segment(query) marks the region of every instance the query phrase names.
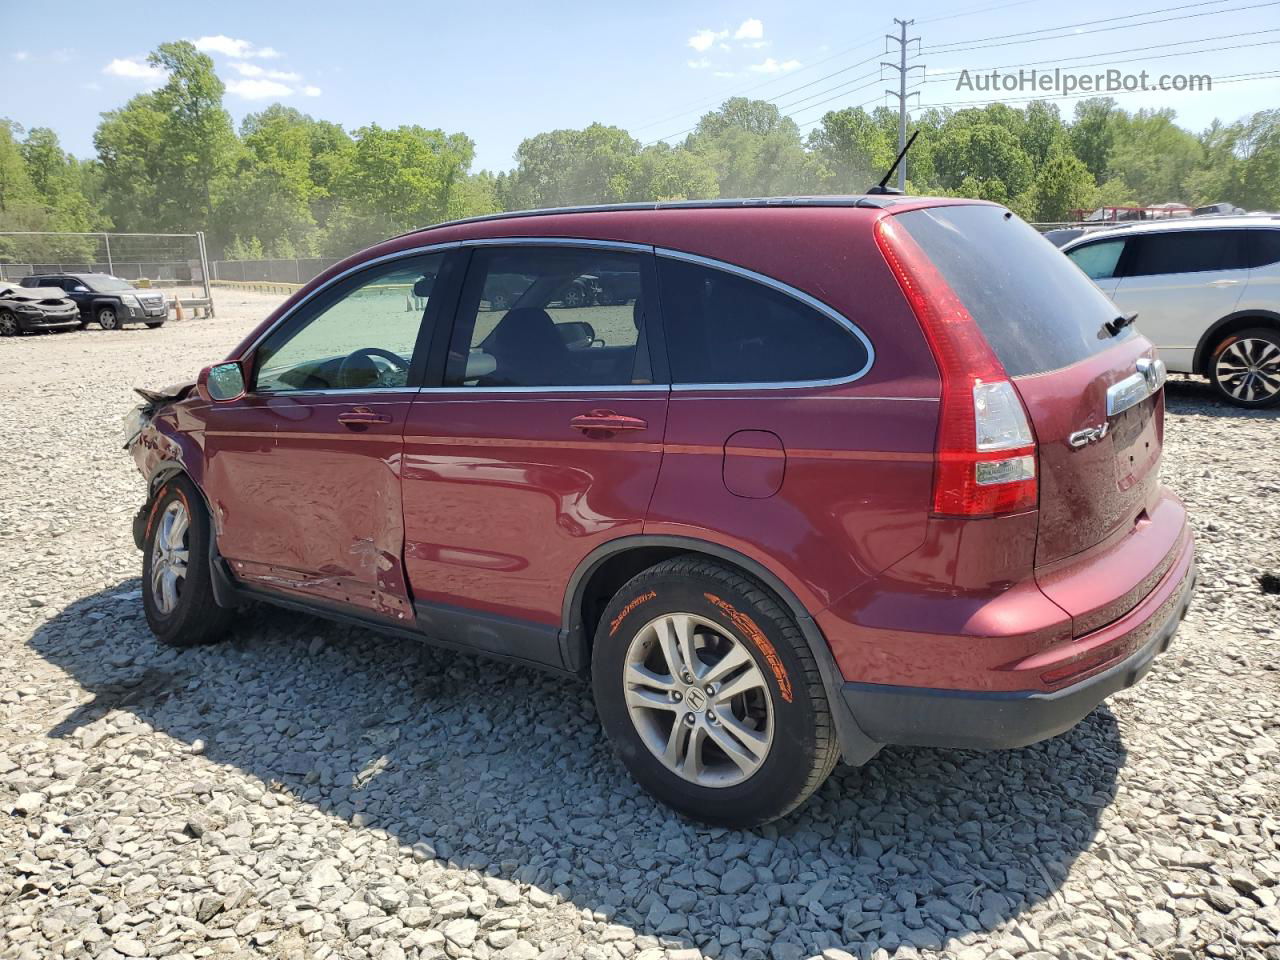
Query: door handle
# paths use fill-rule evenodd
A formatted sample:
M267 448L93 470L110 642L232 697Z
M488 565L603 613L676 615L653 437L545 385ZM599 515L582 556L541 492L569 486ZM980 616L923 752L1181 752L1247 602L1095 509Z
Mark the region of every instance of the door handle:
M1210 282L1209 285L1213 287L1225 287L1238 284L1241 281L1234 279L1220 279Z
M377 413L367 407L357 407L352 410L344 412L338 415L337 419L339 423L351 429L361 429L372 424L383 424L390 423L392 418L389 416Z
M618 414L608 410L595 410L586 414L573 417L568 424L573 428L585 432L597 431L604 432L634 431L647 429L648 425L647 421L639 418Z

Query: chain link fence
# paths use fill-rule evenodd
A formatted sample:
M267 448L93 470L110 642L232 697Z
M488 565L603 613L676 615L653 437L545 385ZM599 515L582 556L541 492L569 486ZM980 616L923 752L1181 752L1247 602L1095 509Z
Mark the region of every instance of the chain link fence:
M0 280L19 280L25 276L50 274L105 273L130 282L139 287L162 289L183 307L213 315L209 269L203 232L186 234L0 232Z
M216 260L211 262L212 280L218 283L272 283L296 285L304 284L344 258L301 258L295 259L273 258L250 260Z

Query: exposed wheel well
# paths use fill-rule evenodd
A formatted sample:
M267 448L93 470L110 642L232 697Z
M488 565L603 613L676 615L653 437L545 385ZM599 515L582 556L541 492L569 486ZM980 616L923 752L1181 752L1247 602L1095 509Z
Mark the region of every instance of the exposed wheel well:
M1280 332L1280 315L1267 312L1247 312L1224 318L1207 331L1198 345L1194 361L1194 369L1202 375L1209 376L1209 364L1215 349L1223 339L1241 330L1262 327Z
M583 632L584 648L588 655L594 642L595 632L605 609L612 598L623 585L637 574L648 568L673 557L694 552L684 548L669 546L639 546L610 555L588 574L582 586L581 598L576 612Z

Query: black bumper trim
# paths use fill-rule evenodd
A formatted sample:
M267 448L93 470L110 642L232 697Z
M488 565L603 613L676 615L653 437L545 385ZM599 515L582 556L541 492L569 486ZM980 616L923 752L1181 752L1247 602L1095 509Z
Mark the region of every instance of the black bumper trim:
M938 689L854 682L844 683L841 694L860 728L872 739L887 745L991 749L1016 748L1055 736L1075 726L1109 695L1133 685L1148 671L1157 655L1167 649L1190 604L1197 577L1194 563L1184 578L1179 596L1165 621L1146 644L1124 660L1094 676L1052 693L1033 691L993 692Z

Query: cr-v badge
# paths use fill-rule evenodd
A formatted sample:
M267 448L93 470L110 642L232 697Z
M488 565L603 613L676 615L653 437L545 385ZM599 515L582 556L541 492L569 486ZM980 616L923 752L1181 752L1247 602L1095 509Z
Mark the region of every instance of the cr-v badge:
M1105 422L1097 426L1085 428L1072 433L1068 438L1068 444L1073 448L1081 448L1090 443L1101 440L1107 435L1109 428L1109 422Z

